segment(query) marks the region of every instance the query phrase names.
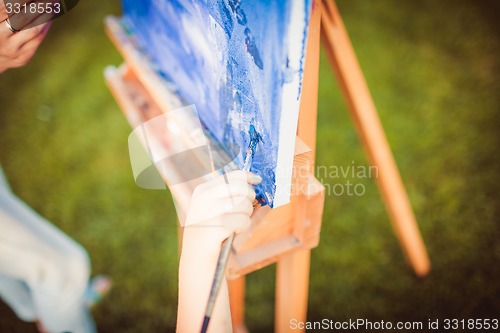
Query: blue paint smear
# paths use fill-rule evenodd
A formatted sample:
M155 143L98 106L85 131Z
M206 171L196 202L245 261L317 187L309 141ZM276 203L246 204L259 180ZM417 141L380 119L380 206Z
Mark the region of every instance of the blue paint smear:
M221 0L152 0L146 1L122 0L125 24L135 33L141 46L158 68L158 72L167 80L173 82L177 93L188 104L195 104L202 122L219 142L235 144L241 147L249 147L249 125L253 125L262 138L255 151L251 171L262 176L263 181L256 189L257 194L272 207L276 188L275 179L278 151L280 115L287 110L281 110L282 84L290 81L297 72L302 77L302 65L297 69L289 68L287 50L287 31L291 13L291 4L287 1ZM302 0L307 11L305 18L307 23L312 0ZM236 162L241 168L244 158L244 153ZM302 55L306 52L303 44ZM301 95L299 87L297 98Z
M260 134L256 131L254 125L250 125L249 134L250 140L248 148L249 149L251 153L251 157L253 158L257 149L257 144L258 146L259 142L262 142L262 138Z

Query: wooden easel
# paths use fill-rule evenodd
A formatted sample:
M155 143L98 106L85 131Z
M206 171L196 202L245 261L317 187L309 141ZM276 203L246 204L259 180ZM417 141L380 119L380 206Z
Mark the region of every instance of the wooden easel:
M330 62L340 83L358 132L371 164L377 167L381 174L377 179L379 188L392 221L393 227L409 262L418 276L425 276L430 271L430 262L410 203L404 186L386 138L372 98L340 15L334 1L325 1L321 16L321 37Z
M377 181L397 236L408 260L417 275L423 277L430 271L430 262L404 186L396 165L367 85L340 15L334 1L313 1L313 8L310 20L303 87L297 136L304 141L311 150L313 164L315 159L317 106L319 71L320 37L339 82L367 154L372 165L381 171ZM282 257L277 263L275 325L275 332L290 332L289 322L292 317L300 321L306 321L310 259L310 250L302 249ZM240 331L244 331L244 276L230 283L231 302L234 326Z
M292 317L300 321L306 321L309 282L310 250L318 245L325 194L324 187L314 176L314 167L316 140L317 103L319 72L320 36L339 81L371 164L380 170L377 181L397 236L409 262L418 276L425 276L430 268L430 263L404 187L367 86L341 18L333 1L313 0L308 36L306 58L295 152L294 167L302 171L291 180L300 190L292 191L291 203L273 210L260 210L252 216L254 228L238 236L233 247L233 254L227 268L229 284L233 325L235 332L247 332L244 321L245 275L272 263L277 263L276 290L275 332L290 332L289 322ZM105 74L109 86L132 126L135 127L145 121L179 106L179 99L168 93L168 89L143 56L117 19L107 18L106 25L108 34L126 61L120 68L107 68ZM185 202L196 183L192 183L172 193L180 204Z

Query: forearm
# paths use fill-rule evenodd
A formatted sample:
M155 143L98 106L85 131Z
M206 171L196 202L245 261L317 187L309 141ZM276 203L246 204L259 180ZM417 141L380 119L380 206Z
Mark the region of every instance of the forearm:
M255 198L255 192L252 186L259 184L263 180L258 176L249 172L239 171L234 171L226 175L217 177L206 183L197 186L193 193L187 215L183 238L183 242L179 272L179 296L177 332L185 333L200 332L205 314L205 309L208 301L220 251L222 242L232 234L247 229L251 223L250 217L253 211L252 204ZM224 279L221 285L208 328L208 333L223 333L232 332L227 283Z
M210 291L220 249L220 242L208 240L211 238L216 239L216 230L207 230L208 228L188 228L184 229L184 237L179 270L179 299L177 325L177 332L183 333L200 332L203 319L205 314L205 310ZM211 319L208 332L215 332L219 333L232 332L227 284L224 279L220 289Z

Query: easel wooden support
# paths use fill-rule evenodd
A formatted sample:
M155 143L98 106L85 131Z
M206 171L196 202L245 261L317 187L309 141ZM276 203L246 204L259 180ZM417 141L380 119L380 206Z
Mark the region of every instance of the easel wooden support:
M244 321L245 275L272 263L277 263L276 292L275 331L281 333L291 331L289 324L291 318L306 321L310 264L310 250L318 245L325 194L324 187L314 176L314 167L316 140L317 103L319 72L320 36L344 93L370 161L379 171L378 184L391 218L394 228L409 261L418 276L424 276L430 270L430 263L402 182L364 78L337 9L333 1L313 0L307 43L307 49L295 153L294 169L301 171L293 175L291 203L273 210L263 209L256 212L252 217L254 227L236 238L227 271L229 283L234 332L247 332ZM108 34L126 61L120 68L108 67L105 72L107 82L116 99L133 127L182 105L178 98L170 93L168 88L155 72L118 19L108 18L105 23ZM181 205L185 203L196 183L191 183L182 188L176 187L172 194Z
M322 27L321 31L322 41L331 64L342 89L359 134L371 164L379 169L378 185L391 219L394 229L409 262L418 276L424 276L430 271L430 262L410 203L403 183L397 168L365 79L358 62L341 17L334 1L324 1L325 7L322 13Z

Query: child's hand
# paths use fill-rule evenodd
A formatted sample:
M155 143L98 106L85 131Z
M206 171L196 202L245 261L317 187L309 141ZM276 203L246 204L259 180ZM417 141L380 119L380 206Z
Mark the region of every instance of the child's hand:
M233 232L240 232L246 229L250 226L250 217L253 212L253 202L255 198L255 192L252 185L256 185L263 181L261 177L252 173L241 171L234 171L223 176L220 176L206 183L199 185L195 190L193 194L188 212L184 231L193 234L199 233L202 238L207 241L211 241L218 246Z
M198 186L193 193L187 214L183 237L179 276L179 306L177 326L177 332L199 332L216 267L221 244L231 233L243 231L250 226L250 217L253 212L253 202L255 198L255 192L252 185L258 185L262 180L260 176L244 171L235 171ZM222 283L212 317L209 332L232 332L227 285L225 279Z

